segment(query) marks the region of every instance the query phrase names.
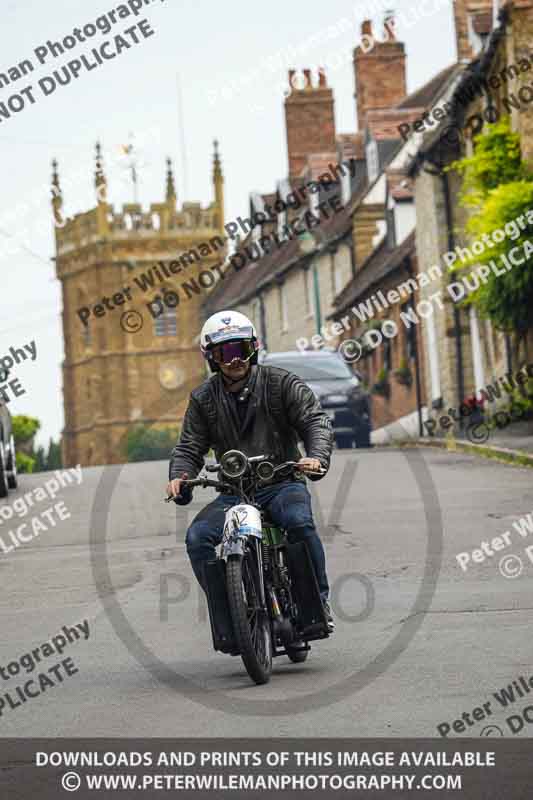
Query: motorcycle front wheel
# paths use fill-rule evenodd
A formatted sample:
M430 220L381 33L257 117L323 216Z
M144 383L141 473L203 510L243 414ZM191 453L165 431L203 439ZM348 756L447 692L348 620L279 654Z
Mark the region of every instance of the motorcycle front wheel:
M247 551L244 556L231 556L228 560L226 567L227 593L234 632L244 665L252 680L258 685L267 683L270 679L272 667L272 645L269 621L265 612L261 605L254 578L257 569L251 552Z

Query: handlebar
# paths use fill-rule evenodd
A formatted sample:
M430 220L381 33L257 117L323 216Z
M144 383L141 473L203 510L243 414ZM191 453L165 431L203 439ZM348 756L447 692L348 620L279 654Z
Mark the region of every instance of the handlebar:
M290 467L302 469L302 465L299 464L299 462L289 461L274 468L274 473ZM324 475L328 472L324 469L320 469L318 470L314 470L306 474Z
M200 486L203 488L211 487L222 490L227 489L231 489L231 485L216 481L210 480L206 478L201 478L197 479L186 479L182 480L181 485L186 486L190 488L194 488L196 486ZM173 496L168 496L164 498L164 502L169 502L175 499Z
M192 488L199 486L203 488L212 487L222 491L234 488L229 484L218 481L211 480L207 478L198 478L196 479L182 479L181 486ZM298 461L288 461L274 468L274 474L290 467L302 469ZM207 472L213 472L220 469L220 464L206 465L205 468ZM257 456L249 458L249 462L257 462L265 459L265 456ZM327 471L323 469L319 469L308 474L325 475ZM172 496L166 496L163 500L168 503L176 498Z

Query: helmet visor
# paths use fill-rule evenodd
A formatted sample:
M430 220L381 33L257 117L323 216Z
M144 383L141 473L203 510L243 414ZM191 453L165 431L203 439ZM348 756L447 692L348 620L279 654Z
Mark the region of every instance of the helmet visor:
M213 359L215 363L228 365L237 360L242 362L246 362L256 353L256 348L251 340L239 340L224 343L217 345L212 348Z

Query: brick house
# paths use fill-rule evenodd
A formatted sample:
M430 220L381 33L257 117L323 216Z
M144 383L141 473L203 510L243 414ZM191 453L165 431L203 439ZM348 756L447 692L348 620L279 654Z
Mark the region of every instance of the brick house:
M505 4L500 13L497 27L492 31L491 3L461 1L455 2L455 10L458 56L463 59L473 58L457 84L452 87L446 98L453 110L438 129L419 134L418 151L408 170L414 181L418 225L416 243L421 268L442 262L442 255L458 246L466 247L470 243L464 232L467 214L457 201L462 182L455 171L446 171L452 162L473 152L472 133L511 108L512 127L521 133L522 154L525 160L533 162L533 107L525 102L512 106L521 86L530 82L533 71L515 69L513 65L530 56L530 44L533 31L533 1L515 0ZM444 290L453 277L444 269L441 284L446 301L443 309L437 309L430 325L424 324L425 349L427 354L426 389L432 409L455 407L499 376L515 368L509 338L495 329L489 319L480 319L474 308L466 309L453 302ZM421 289L421 296L427 297L429 289ZM447 133L451 127L456 132L453 136ZM480 119L479 126L471 121Z
M337 135L335 129L333 92L327 85L324 73L320 69L317 83L308 69L303 71L303 80L297 81L293 70L288 75L293 90L285 102L288 161L288 179L279 182L275 193L250 199L250 217L275 198L286 199L290 192L319 179L329 165L349 162L352 174L339 176L338 183L329 187L322 184L315 195L310 194L306 211L313 210L333 196L340 196L342 211L300 236L288 240L282 249L264 253L255 264L238 275L227 272L228 279L219 283L203 306L205 315L229 305L254 318L269 351L293 349L297 339L309 339L323 330L325 321L334 310L333 299L354 276L354 259L363 260L372 250L372 242L378 231L377 223L384 218L383 203L373 203L372 195L364 205L359 202L369 185L368 169L372 183L398 147L385 132L391 125L387 109L405 97L405 49L403 43L395 41L392 25L387 31L387 41L377 42L369 53L355 47L353 58L359 133ZM304 212L289 209L274 222L267 222L257 226L239 246L242 250L283 225L303 216ZM412 119L413 109L398 111L398 120ZM364 22L362 32L371 33L371 22ZM366 127L367 118L372 118L372 129ZM360 207L356 219L354 215L356 207Z
M417 256L415 230L417 223L412 182L406 171L418 143L412 140L403 141L401 130L410 127L458 78L463 69L456 64L444 69L411 95L405 96L405 58L401 57L395 65L395 94L389 94L389 107L379 107L380 96L377 88L375 100L367 92L367 100L376 106L360 109L368 172L368 186L353 209L354 277L335 300L331 320L347 320L349 324L342 335L344 339L368 337L375 343L380 337L378 331L368 335L369 327L377 328L387 322L380 332L396 331L390 339L384 334L378 347L365 348L364 356L355 366L363 374L369 388L374 388L372 404L373 439L376 443L387 440L390 436L420 435L423 420L427 414L425 348L421 322L409 322L405 315L417 307L422 298L418 280L420 269ZM363 32L370 33L369 23L364 23ZM391 292L394 299L389 305L386 299ZM385 391L379 386L385 376Z
M288 177L278 182L275 193L251 196L249 221L280 201L288 208L251 227L243 241L238 242L237 253L246 258L246 265L236 272L227 266L224 277L208 296L203 308L204 316L227 307L235 308L251 318L259 331L263 346L271 352L295 349L297 340L318 334L332 308L333 298L352 277L351 215L350 210L355 196L365 181L365 164L361 138L356 134L336 135L334 123L334 98L323 71L316 77L306 68L302 87L295 87L285 101L288 160ZM295 71L290 71L289 82L295 85ZM276 235L280 244L265 241Z

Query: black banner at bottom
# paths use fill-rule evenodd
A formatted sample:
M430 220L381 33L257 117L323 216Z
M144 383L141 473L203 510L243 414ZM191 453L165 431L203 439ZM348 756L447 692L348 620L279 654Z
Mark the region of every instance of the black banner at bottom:
M471 800L525 800L533 796L533 771L531 739L510 740L499 738L442 740L428 739L133 739L6 739L1 739L0 772L0 797L15 800L67 798L155 798L178 796L184 798L263 798L267 797L338 798L467 798Z

